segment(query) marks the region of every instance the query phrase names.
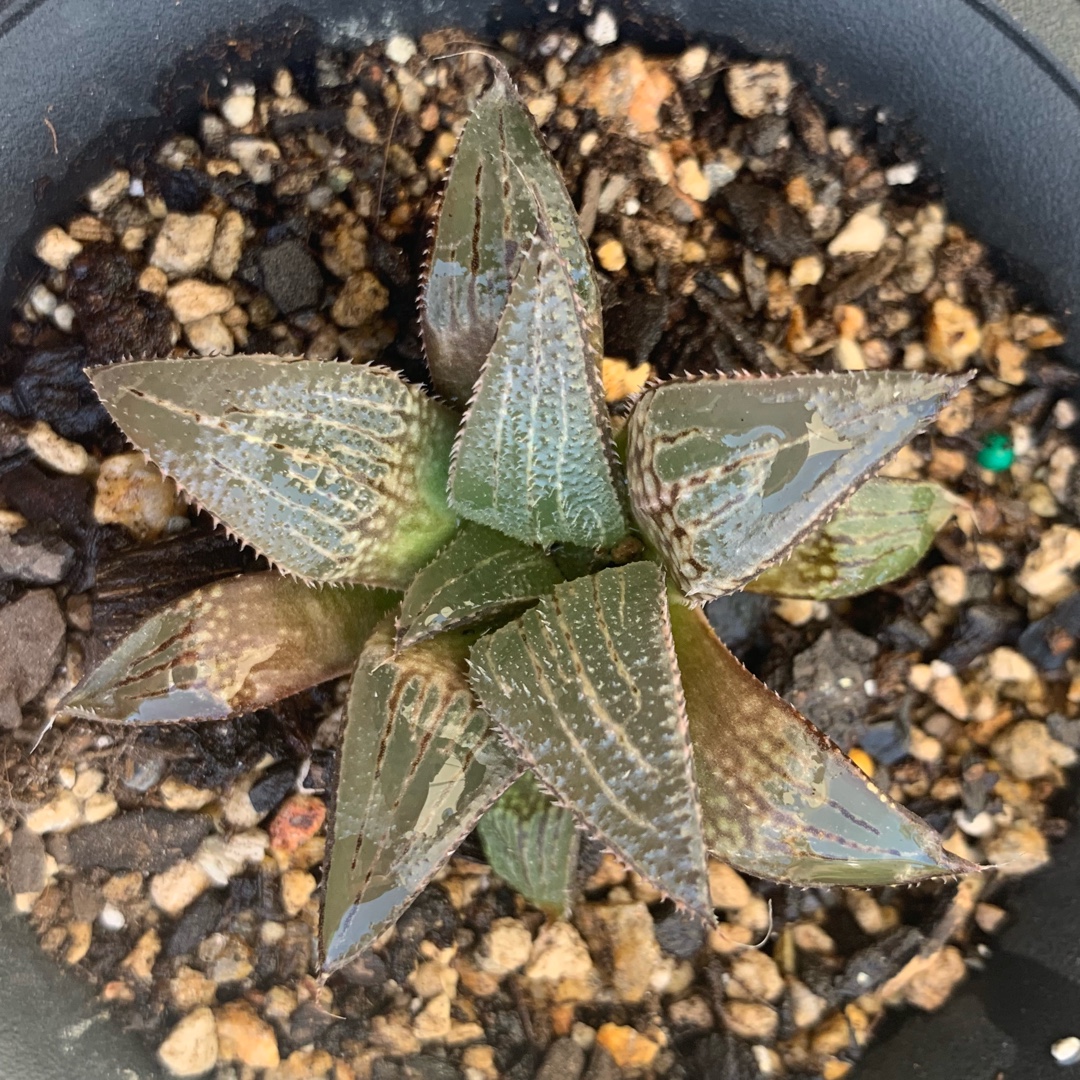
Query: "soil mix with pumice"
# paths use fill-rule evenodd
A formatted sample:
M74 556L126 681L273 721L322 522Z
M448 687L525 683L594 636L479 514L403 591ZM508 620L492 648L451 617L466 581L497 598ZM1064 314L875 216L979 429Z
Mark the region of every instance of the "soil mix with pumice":
M957 512L916 574L864 598L826 604L737 594L709 606L720 636L761 676L834 738L879 785L946 834L950 850L996 869L974 878L902 889L787 889L710 867L719 926L709 933L586 843L571 921L550 923L491 875L471 840L375 951L322 981L314 952L327 794L345 686L333 683L233 722L130 731L72 721L36 737L60 697L148 612L204 583L259 564L188 507L111 425L81 372L84 366L170 354L257 352L390 364L416 382L425 377L415 305L431 220L458 131L491 72L482 55L461 53L459 32L323 52L309 68L214 86L197 126L121 162L36 242L43 276L23 298L0 356L0 851L6 884L50 954L91 982L119 1024L142 1031L172 1075L265 1078L729 1077L846 1075L890 1005L935 1009L982 959L1008 914L1002 886L1044 864L1066 828L1060 794L1080 743L1079 487L1075 375L1053 358L1062 337L1049 317L1021 308L977 241L949 220L908 130L876 115L858 129L834 125L781 61L736 60L703 43L664 57L619 44L618 27L601 11L576 31L508 35L496 44L563 171L600 276L605 322L604 382L613 410L654 374L896 369L977 373L937 423L886 466L887 475L938 479L957 496Z

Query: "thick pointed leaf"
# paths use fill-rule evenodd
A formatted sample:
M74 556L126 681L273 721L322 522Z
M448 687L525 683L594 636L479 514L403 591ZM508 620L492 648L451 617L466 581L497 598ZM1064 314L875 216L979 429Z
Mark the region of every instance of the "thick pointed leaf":
M451 504L464 516L526 542L547 546L559 541L590 547L611 546L627 531L616 483L609 423L599 376L569 269L544 232L536 234L515 279L493 347L486 360L456 445L450 480Z
M501 65L489 90L480 98L463 131L450 172L436 224L422 308L422 324L428 363L436 389L459 407L464 407L494 340L499 320L528 244L538 227L538 199L550 223L556 246L566 261L582 308L596 364L603 352L599 294L589 253L579 231L576 213L560 174L531 117Z
M716 637L702 612L673 599L670 606L672 629L684 686L707 847L719 859L755 876L802 885L866 886L915 881L932 876L970 872L979 869L945 851L937 834L923 821L888 798L819 730L750 674Z
M786 378L713 378L671 383L645 391L629 421L628 474L634 513L643 531L692 600L701 602L734 590L778 561L833 513L836 507L885 459L929 423L966 380L938 378L900 371Z
M478 829L486 857L494 872L533 904L553 918L566 917L569 912L571 887L577 868L579 841L573 815L556 804L543 793L531 773L526 773L511 786L481 819Z
M483 705L537 775L541 783L639 874L682 904L708 917L709 907L705 857L682 694L671 641L662 573L653 563L636 563L556 586L552 595L509 625L481 639L472 649L472 682Z
M476 707L464 672L469 640L451 632L394 655L394 626L389 619L375 631L361 655L350 690L336 780L336 794L325 874L326 888L322 914L321 944L325 968L336 969L369 945L388 928L441 867L487 809L522 771L493 732L487 716Z
M353 585L337 589L316 589L273 572L242 575L205 586L162 608L131 633L63 700L58 711L105 721L139 723L221 719L257 709L351 670L371 630L398 601L397 594Z
M946 491L937 483L875 477L860 487L817 534L800 544L784 562L764 572L746 585L746 590L773 595L825 600L859 595L903 576L924 557L936 534L955 512Z
M444 631L478 623L505 614L514 614L552 589L563 577L554 561L535 546L525 545L484 526L466 523L452 541L414 580L406 592L398 622L398 648L404 648Z
M239 356L208 359L157 360L113 365L90 372L98 394L126 435L218 521L285 572L307 580L349 582L403 588L451 535L456 523L444 497L455 414L388 370L355 365L264 356Z

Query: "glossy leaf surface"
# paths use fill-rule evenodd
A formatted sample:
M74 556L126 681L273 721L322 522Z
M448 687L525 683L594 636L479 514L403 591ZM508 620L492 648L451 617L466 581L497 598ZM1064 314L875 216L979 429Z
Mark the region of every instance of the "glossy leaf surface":
M970 872L979 869L943 850L940 838L926 823L888 798L819 730L750 674L717 638L702 612L673 600L671 604L672 629L684 688L706 840L709 851L736 868L760 877L802 885L870 886L915 881L932 876Z
M648 540L660 553L686 593L697 603L732 591L777 562L832 514L836 507L891 454L931 421L965 381L901 371L780 378L710 378L666 384L645 392L630 417L627 467L634 513Z
M402 589L453 533L456 523L445 498L448 462L457 420L452 412L385 369L322 361L288 360L267 356L239 356L208 359L157 360L113 365L90 372L96 391L127 437L230 531L268 557L281 570L306 580L360 583Z
M422 326L429 369L438 392L460 408L467 404L482 364L493 343L500 318L529 241L537 229L539 200L580 301L596 364L602 353L599 293L589 254L579 230L576 213L560 174L529 113L502 66L498 66L493 84L478 102L460 138L437 219L422 307Z
M273 572L243 575L203 587L162 608L129 634L61 703L59 711L100 720L125 723L153 723L202 719L213 720L248 712L350 671L374 625L398 602L397 594L353 585L338 589L316 589Z
M441 867L487 809L522 771L494 734L487 716L476 707L465 674L468 640L450 632L395 655L393 623L389 619L375 631L361 655L349 693L345 727L339 754L334 815L327 853L321 939L325 967L333 970L363 950L388 928Z
M554 561L537 547L523 544L481 525L466 523L450 543L414 580L406 592L398 622L398 644L402 649L446 630L477 623L504 613L512 614L551 590L563 577Z
M922 559L937 532L955 512L946 492L937 483L888 478L873 478L860 487L819 532L798 546L786 560L747 583L746 590L774 595L824 600L859 595L903 576Z
M670 637L663 577L652 563L636 563L556 586L552 595L514 622L481 639L472 650L471 680L481 702L549 791L644 878L682 904L707 918L710 911L703 841L681 688Z
M571 888L577 868L579 841L573 815L549 799L540 789L531 773L526 773L510 787L481 819L478 829L486 857L493 871L530 902L553 918L567 917L569 910Z
M548 546L559 541L590 547L611 546L627 531L616 483L609 423L598 371L568 266L546 235L537 233L514 281L493 347L486 360L455 449L450 478L451 503L463 516L523 541Z

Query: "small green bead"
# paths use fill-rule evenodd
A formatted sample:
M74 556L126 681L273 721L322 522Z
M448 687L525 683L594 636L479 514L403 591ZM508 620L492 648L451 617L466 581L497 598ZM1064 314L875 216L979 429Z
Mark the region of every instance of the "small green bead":
M1011 440L1008 435L996 432L987 435L977 458L978 464L983 468L993 472L998 472L1008 469L1014 458L1014 453Z

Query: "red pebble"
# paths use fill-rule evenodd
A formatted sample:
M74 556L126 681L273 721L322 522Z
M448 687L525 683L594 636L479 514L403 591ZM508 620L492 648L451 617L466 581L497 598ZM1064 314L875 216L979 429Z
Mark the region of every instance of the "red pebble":
M313 796L294 794L283 803L269 826L270 846L275 850L288 853L293 852L321 830L326 817L326 806L321 800Z

